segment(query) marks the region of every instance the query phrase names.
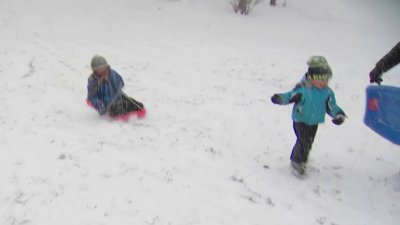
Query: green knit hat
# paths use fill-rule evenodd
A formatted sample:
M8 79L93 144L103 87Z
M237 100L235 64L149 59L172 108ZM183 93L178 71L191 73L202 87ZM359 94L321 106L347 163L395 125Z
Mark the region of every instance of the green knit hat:
M93 70L106 66L108 66L108 64L106 60L103 56L97 55L96 55L92 57L91 62L91 66L92 70Z
M329 80L332 76L332 71L326 59L322 56L311 56L307 61L308 66L307 78L308 80L319 79L324 79Z

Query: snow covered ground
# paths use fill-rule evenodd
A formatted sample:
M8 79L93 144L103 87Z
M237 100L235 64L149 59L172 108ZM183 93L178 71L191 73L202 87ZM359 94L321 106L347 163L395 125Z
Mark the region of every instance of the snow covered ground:
M368 74L375 62L399 41L400 2L396 0L287 0L287 7L270 7L267 1L263 1L247 16L234 14L228 0L34 0L0 0L0 133L0 225L103 225L118 224L170 225L262 225L313 225L396 225L400 223L400 148L372 132L362 123L365 104L365 87L369 85ZM339 104L350 117L342 126L334 126L328 117L320 127L310 157L310 175L304 180L293 178L289 168L289 157L295 138L290 117L291 107L274 106L269 99L272 94L289 90L305 74L307 57L318 54L324 55L330 63L334 74L331 84ZM144 103L149 111L143 120L133 119L126 123L107 120L85 105L87 79L90 73L89 63L93 54L102 54L124 78L126 92ZM384 84L400 86L400 67L384 74Z

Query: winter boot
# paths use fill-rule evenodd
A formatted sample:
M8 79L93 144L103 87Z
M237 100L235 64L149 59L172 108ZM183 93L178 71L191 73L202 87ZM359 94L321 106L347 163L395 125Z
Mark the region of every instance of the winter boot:
M304 175L306 171L306 164L302 162L296 163L298 162L292 161L291 162L291 166L295 173L299 175Z

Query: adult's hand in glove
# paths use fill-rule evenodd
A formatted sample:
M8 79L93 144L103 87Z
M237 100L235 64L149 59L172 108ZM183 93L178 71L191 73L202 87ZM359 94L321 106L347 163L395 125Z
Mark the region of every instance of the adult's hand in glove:
M369 74L370 79L370 83L374 83L374 82L380 85L383 80L382 79L382 72L380 71L375 67Z

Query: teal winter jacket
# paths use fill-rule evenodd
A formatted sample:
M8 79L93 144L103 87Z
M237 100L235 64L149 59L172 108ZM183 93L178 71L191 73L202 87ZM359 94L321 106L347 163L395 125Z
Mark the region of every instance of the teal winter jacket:
M98 110L101 116L106 113L107 109L111 102L118 101L121 99L121 93L120 95L121 90L124 86L124 82L121 76L114 70L110 68L109 73L109 81L104 81L98 78L93 74L89 77L87 86L88 94L87 99L94 108Z
M306 82L302 82L297 85L294 89L288 92L284 93L278 94L282 100L282 105L290 104L290 99L299 92L302 96L299 102L294 104L292 112L292 118L294 122L300 122L304 123L308 125L316 125L324 122L325 118L325 113L327 113L334 118L337 114L341 114L345 115L344 112L336 103L334 92L328 87L323 89L319 89L311 85Z

